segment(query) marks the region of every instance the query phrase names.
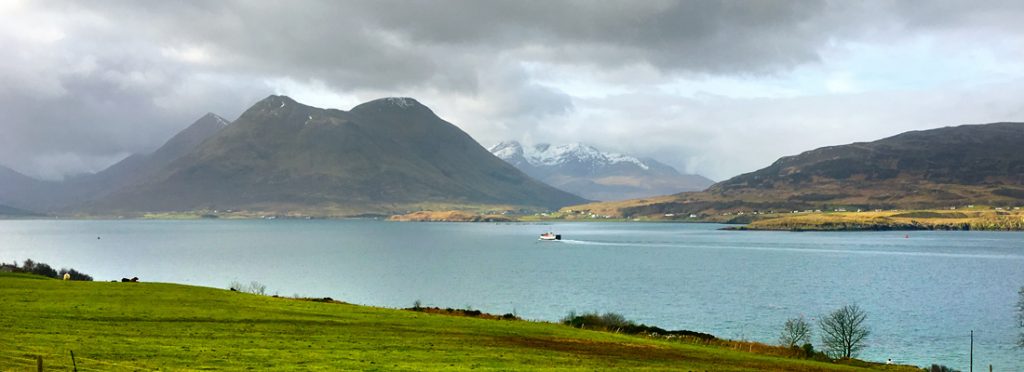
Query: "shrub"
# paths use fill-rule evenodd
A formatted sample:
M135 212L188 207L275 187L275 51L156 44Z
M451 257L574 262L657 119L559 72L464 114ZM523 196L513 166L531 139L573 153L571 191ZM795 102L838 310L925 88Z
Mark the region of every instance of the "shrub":
M636 324L626 319L623 315L611 312L607 312L603 314L599 314L595 312L578 315L574 312L570 312L566 317L562 319L562 323L573 327L613 331L621 330L623 328L634 327Z
M804 354L805 357L810 358L814 357L816 353L812 344L810 343L806 343L802 345L802 350Z
M93 281L92 277L73 269L63 268L58 272L49 265L44 263L36 262L30 259L26 259L19 268L16 261L12 265L4 264L0 264L6 271L28 273L53 278L62 279L64 274L67 273L71 275L71 280Z
M89 275L80 272L72 268L62 268L58 274L58 278L63 278L64 274L69 274L71 280L88 281L93 281L93 277Z
M636 323L628 320L620 314L613 313L609 312L604 314L592 313L587 313L579 315L573 311L561 320L561 323L572 327L630 334L642 334L662 336L684 336L691 337L703 340L712 340L716 338L709 334L685 330L666 330L659 327Z
M43 263L35 263L31 270L28 270L27 272L38 275L54 278L58 278L58 272L47 264Z
M937 364L933 364L928 368L924 368L924 372L959 372L961 371L942 365Z

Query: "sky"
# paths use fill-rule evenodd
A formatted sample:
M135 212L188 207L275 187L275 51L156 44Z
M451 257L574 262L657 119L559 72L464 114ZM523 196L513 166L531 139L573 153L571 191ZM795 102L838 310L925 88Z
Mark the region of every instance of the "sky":
M507 139L527 144L583 142L605 150L652 157L683 171L721 180L770 165L775 159L824 146L874 140L908 131L971 123L1024 120L1024 2L1016 1L601 1L41 1L0 0L0 163L36 178L59 179L73 174L97 171L133 153L148 153L209 111L233 120L255 102L271 94L284 94L308 105L346 110L362 102L386 96L414 97L488 147Z

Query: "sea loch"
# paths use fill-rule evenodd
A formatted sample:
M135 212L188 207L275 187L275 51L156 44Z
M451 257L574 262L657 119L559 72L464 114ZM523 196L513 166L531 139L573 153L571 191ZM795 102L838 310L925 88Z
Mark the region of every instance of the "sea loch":
M697 330L721 337L774 343L786 318L802 315L812 319L850 302L865 308L872 333L861 358L918 365L937 363L967 370L971 329L975 333L974 366L993 365L995 370L1023 370L1024 359L1014 345L1018 337L1014 309L1019 288L1024 284L1024 233L990 232L890 232L799 233L718 231L722 225L698 224L579 223L537 224L397 223L370 220L32 221L0 221L0 261L32 259L56 266L74 267L101 280L138 276L144 281L174 282L225 288L233 281L259 281L279 295L327 296L352 303L391 307L409 307L418 299L426 306L467 307L495 313L515 312L524 318L555 321L570 311L613 311L637 321L666 328ZM539 232L561 233L565 241L537 242Z

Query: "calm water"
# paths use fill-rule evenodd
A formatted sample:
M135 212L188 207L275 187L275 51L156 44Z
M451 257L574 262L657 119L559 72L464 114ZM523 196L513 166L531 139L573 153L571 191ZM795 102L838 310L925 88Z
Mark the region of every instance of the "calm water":
M975 366L994 365L997 371L1024 370L1024 350L1013 348L1018 332L1014 311L1018 290L1024 283L1024 233L953 232L911 232L908 240L903 232L823 233L737 232L717 231L718 225L581 223L541 225L513 224L394 223L374 221L258 220L250 221L0 221L0 261L32 259L58 266L71 266L103 280L137 276L144 281L178 282L225 288L233 281L259 281L279 295L328 296L353 303L406 308L419 299L425 305L472 308L495 313L515 312L528 319L557 320L570 311L615 311L637 321L666 328L698 330L722 337L774 342L785 319L802 314L811 318L851 302L867 310L872 334L862 358L922 365L936 363L967 370L970 329L975 331ZM568 241L536 242L536 235L549 230L561 233Z

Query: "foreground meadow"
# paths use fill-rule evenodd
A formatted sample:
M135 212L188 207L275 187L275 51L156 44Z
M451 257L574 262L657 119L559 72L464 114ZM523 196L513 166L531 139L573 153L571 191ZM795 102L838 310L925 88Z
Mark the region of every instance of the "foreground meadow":
M576 370L615 369L749 371L848 371L865 369L910 370L914 368L857 363L860 367L750 353L727 348L583 330L550 323L469 318L328 302L267 297L224 290L162 283L67 282L20 274L0 273L0 328L5 332L0 341L0 371L34 370L37 356L42 356L46 370L71 370L70 351L75 354L78 371L141 370L458 370L482 369L527 370L549 369Z

